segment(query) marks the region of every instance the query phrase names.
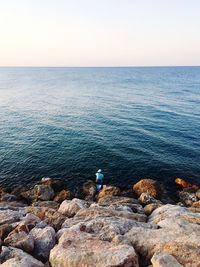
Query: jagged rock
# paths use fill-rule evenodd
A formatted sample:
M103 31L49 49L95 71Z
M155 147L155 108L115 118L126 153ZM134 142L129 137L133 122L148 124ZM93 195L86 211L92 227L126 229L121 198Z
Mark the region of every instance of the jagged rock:
M52 200L55 194L53 189L48 185L43 185L43 184L41 185L35 185L34 189L36 197L36 199L46 201Z
M196 191L196 196L200 201L200 189Z
M75 215L75 217L68 219L63 223L62 228L58 233L58 237L59 235L60 237L65 230L65 228L69 228L77 230L81 230L96 235L99 239L107 241L110 241L118 235L123 235L127 232L134 226L134 227L143 228L158 228L158 226L148 223L144 223L121 217L103 217L105 216L95 218L85 217L76 217Z
M13 229L13 227L9 224L4 224L0 226L0 239L3 240L4 240Z
M103 186L103 189L100 190L98 195L97 198L98 199L106 197L110 196L108 197L110 197L119 195L121 191L119 187L113 186Z
M148 222L159 225L159 229L143 229L139 232L137 228L133 227L129 232L124 235L124 238L127 239L140 254L143 259L145 265L150 264L150 260L155 252L163 251L172 255L177 259L179 263L186 267L187 266L198 266L199 255L200 251L200 245L199 241L200 237L200 213L193 213L186 208L178 206L172 205L165 205L161 207L154 210L149 218Z
M147 216L148 216L156 209L162 206L162 204L158 203L153 203L149 204L144 207L144 211Z
M173 256L163 252L159 253L155 253L151 260L151 261L153 265L153 267L182 267L184 266L180 264Z
M54 192L58 192L62 190L64 190L62 189L66 187L65 186L64 181L58 179L54 179L47 177L45 177L41 179L40 183L44 185L50 186L54 191Z
M145 205L153 203L160 204L162 204L162 202L158 200L153 197L148 193L142 193L139 198L139 200L138 198L139 202Z
M137 183L133 185L133 190L139 198L142 193L147 193L153 197L155 198L159 198L162 194L162 190L163 191L160 184L159 185L158 181L151 179L142 179Z
M50 250L54 247L55 243L55 231L52 227L48 226L44 228L34 228L30 231L30 235L34 240L34 249L33 254L36 258L41 260L42 261L47 261L49 256Z
M66 200L62 202L58 210L61 214L66 215L68 217L73 217L79 210L84 209L89 207L90 203L89 203L86 201L80 199L74 198L74 199L70 201L71 200Z
M112 267L110 266L121 267L126 266L139 267L137 254L135 252L133 247L126 245L116 245L106 241L102 241L88 233L69 230L64 233L59 240L59 244L52 249L50 253L50 262L53 267L75 267L79 266L102 267Z
M59 203L61 203L65 200L67 200L71 199L72 194L71 193L69 190L64 190L64 189L58 193L54 198L54 202L55 201Z
M3 246L2 249L2 251L0 255L0 259L1 267L43 267L44 265L43 263L37 260L30 255L24 252L20 249L15 248L11 247L7 247Z
M113 209L112 207L108 208L110 207L98 206L97 204L94 208L94 206L89 208L79 210L75 216L78 217L78 216L83 217L97 217L101 216L108 217L121 217L138 221L142 222L146 222L146 215L142 214L134 213L129 211L119 210Z
M185 188L192 188L197 190L198 188L199 190L199 186L188 182L184 180L181 178L176 178L175 181L175 183L179 185L180 187Z
M11 223L19 221L22 216L23 216L22 212L18 211L8 210L0 210L0 225L7 224L11 224Z
M14 210L19 210L19 208L22 208L27 206L27 204L23 203L20 201L10 201L12 202L1 201L0 204L0 209L5 209L3 210L7 209Z
M188 206L192 206L193 202L197 202L198 200L197 196L196 195L194 190L192 189L190 190L184 190L180 192L179 193L180 200L184 205Z
M83 193L85 200L93 200L96 192L96 185L93 181L90 180L86 181L83 185Z
M57 202L53 201L40 201L32 203L32 206L37 207L46 207L54 209L58 209L59 205Z
M46 222L56 230L56 231L60 229L63 222L65 221L66 217L59 212L58 212L53 209L52 209L45 207L33 207L31 206L26 208L26 212L29 212L35 215L41 219L42 220L46 220Z
M196 208L200 208L200 200L195 202L194 203L193 201L192 206Z
M25 232L23 231L19 232L12 232L4 239L4 243L5 245L15 247L21 249L26 252L29 253L31 253L33 251L34 247L34 241L32 237Z
M1 201L10 202L15 202L19 200L19 198L17 196L7 193L3 194L2 193L1 200Z

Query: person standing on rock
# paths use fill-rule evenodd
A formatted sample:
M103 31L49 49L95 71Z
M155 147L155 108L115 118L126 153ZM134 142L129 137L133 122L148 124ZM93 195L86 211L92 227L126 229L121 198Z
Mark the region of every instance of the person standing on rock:
M103 187L104 174L103 174L101 169L99 169L96 174L96 187L97 191L101 190Z

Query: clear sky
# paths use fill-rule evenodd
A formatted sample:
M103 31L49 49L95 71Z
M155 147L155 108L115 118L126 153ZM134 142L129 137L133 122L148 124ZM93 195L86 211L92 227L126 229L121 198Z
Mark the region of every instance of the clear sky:
M200 65L200 0L0 0L0 66L138 66L161 65Z

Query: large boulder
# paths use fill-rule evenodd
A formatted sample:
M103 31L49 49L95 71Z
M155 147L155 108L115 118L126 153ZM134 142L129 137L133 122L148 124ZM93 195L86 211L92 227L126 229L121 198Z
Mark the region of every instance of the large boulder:
M54 191L54 192L58 192L62 190L64 187L65 189L65 185L64 181L58 179L48 178L50 177L45 177L41 179L40 184L47 185L51 187Z
M58 210L58 212L59 212L64 215L68 217L73 217L79 210L84 209L89 207L90 203L89 203L86 201L79 199L75 198L72 200L66 200L62 202Z
M18 221L23 217L24 213L22 210L22 212L20 211L16 211L9 209L5 209L7 210L0 210L0 225L6 224L10 224Z
M36 197L36 199L46 201L52 200L55 194L54 190L49 185L45 185L41 184L43 185L35 185L34 189Z
M83 184L83 193L85 200L93 200L96 192L96 184L93 182L95 181L89 180L87 181Z
M13 230L4 241L4 243L5 245L15 247L21 249L26 252L29 253L31 253L33 251L34 247L34 241L32 237L25 232L24 231L18 232L14 232Z
M128 266L135 267L139 267L137 254L135 252L133 247L126 245L117 245L106 241L102 241L88 233L69 230L63 234L59 240L59 244L52 249L50 253L50 262L52 267L75 267L79 266L102 267L123 267Z
M42 261L47 261L49 257L50 250L54 247L55 243L55 231L52 227L48 226L44 228L34 228L30 231L30 235L34 240L34 248L33 255L38 259Z
M151 259L156 252L165 252L175 257L179 263L185 267L194 266L199 266L200 244L199 242L200 238L200 213L192 213L189 209L182 207L168 204L154 210L149 218L148 222L159 226L159 229L145 229L143 228L140 232L136 227L132 227L130 231L123 236L123 238L129 241L142 257L144 266L150 264Z
M57 202L53 201L36 201L38 202L33 202L32 205L34 207L45 207L55 209L57 210L59 208L59 204Z
M159 228L155 225L148 223L139 222L134 220L121 217L109 217L103 216L95 217L82 217L74 216L76 217L66 219L62 226L62 229L58 232L58 236L61 236L63 232L65 232L66 228L68 228L81 231L81 230L93 234L99 238L100 239L106 241L112 241L112 239L119 235L123 235L129 231L132 227L136 227L139 229L138 230L142 228L155 228L153 229Z
M132 211L126 210L115 209L111 206L112 207L108 207L98 206L99 205L94 206L92 205L91 207L84 209L79 210L76 215L76 217L92 217L90 218L96 217L94 218L103 216L106 217L120 217L130 219L141 222L146 222L146 218L147 219L145 214L133 213Z
M138 197L143 193L147 193L151 196L155 198L157 198L161 197L162 193L163 189L162 191L161 185L158 182L158 181L151 179L143 179L133 185L133 190Z
M24 252L20 249L15 248L11 247L7 247L3 246L2 249L2 251L0 255L0 259L1 267L43 267L44 265L42 262L37 260L27 253Z
M100 190L97 197L99 199L104 197L108 197L108 196L110 197L119 195L121 191L119 187L113 186L103 186L103 189Z
M153 197L148 193L142 193L139 198L140 199L138 199L140 203L145 205L153 203L162 204L161 201L158 200Z
M54 198L54 201L60 203L62 203L64 200L71 199L72 194L71 193L69 190L66 190L65 189L61 190L59 193L58 192Z
M176 185L177 184L182 188L192 188L197 190L198 188L199 190L199 186L188 182L181 178L176 178L175 181Z
M161 252L159 253L155 253L151 260L151 261L153 265L153 267L183 267L183 265L181 265L172 255L165 253Z

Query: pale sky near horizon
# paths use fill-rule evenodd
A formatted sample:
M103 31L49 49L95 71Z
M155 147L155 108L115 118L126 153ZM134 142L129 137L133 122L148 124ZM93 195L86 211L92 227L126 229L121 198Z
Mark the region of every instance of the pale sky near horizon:
M0 66L129 66L200 65L200 0L0 0Z

